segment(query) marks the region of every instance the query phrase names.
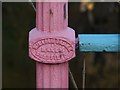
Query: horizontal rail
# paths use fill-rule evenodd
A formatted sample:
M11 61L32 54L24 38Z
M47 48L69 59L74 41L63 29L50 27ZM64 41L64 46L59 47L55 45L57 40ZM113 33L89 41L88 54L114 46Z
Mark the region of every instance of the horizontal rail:
M79 36L79 48L81 52L120 52L120 34L79 34L78 38Z

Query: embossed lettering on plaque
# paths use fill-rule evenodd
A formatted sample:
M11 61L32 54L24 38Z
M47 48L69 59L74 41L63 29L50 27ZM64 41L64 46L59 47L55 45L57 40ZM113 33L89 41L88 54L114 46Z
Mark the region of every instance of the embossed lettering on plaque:
M30 44L29 48L30 52L29 50L30 54L30 57L40 62L47 63L60 63L70 60L72 58L73 58L74 53L74 49L73 46L70 41L64 38L45 38L43 39L39 39L34 42L35 43Z

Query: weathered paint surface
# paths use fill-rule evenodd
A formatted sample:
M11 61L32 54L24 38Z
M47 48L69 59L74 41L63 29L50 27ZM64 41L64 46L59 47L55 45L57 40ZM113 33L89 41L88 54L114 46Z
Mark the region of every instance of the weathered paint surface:
M67 2L59 2L61 3L56 2L52 3L53 2L37 2L36 7L37 7L36 18L36 28L32 29L29 33L29 55L33 60L37 61L36 64L36 88L40 88L38 89L45 88L68 88L68 61L75 57L75 34L74 30L68 27L68 5L67 0L65 1Z
M55 89L62 88L66 88L66 90L67 90L69 82L68 84L68 62L60 64L53 64L55 65L48 64L50 65L36 62L36 72L37 70L36 75L36 79L37 77L36 82L36 88L40 88L37 90L41 90L41 88L49 88L47 89L52 88L57 88Z
M80 51L85 52L120 52L120 44L119 40L120 38L120 34L79 34L79 47Z
M70 60L74 57L75 57L75 37L74 30L68 27L68 28L63 31L55 32L47 32L39 31L35 28L30 31L29 36L29 55L33 60L44 63L51 63L53 64L66 62Z
M65 2L58 3L56 2L52 3L48 2L37 2L37 10L36 21L37 27L33 29L29 32L29 56L36 61L44 63L62 63L71 60L74 56L75 58L75 34L74 30L68 27L68 3L66 3L67 1Z

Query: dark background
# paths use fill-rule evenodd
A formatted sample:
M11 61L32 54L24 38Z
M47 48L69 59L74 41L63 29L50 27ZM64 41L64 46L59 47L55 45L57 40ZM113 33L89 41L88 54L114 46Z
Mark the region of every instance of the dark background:
M5 3L6 2L2 3L2 23L3 28L2 33L3 37L2 44L2 54L3 52L2 69L2 87L5 88L35 88L35 62L28 57L28 34L31 29L35 27L35 22L36 14L30 3L26 2L22 3L22 2L17 3L13 2ZM76 58L75 58L71 61L70 62L70 68L78 87L81 88L82 86L82 80L83 60L86 60L86 88L116 88L120 87L120 70L119 72L120 66L120 62L119 53L105 53L107 52L99 53L83 53L76 49ZM81 5L84 4L79 2L77 3L69 3L69 26L73 28L76 32L76 36L81 33L87 34L88 33L107 33L105 34L114 33L120 33L120 4L116 2L117 3L111 2L112 3L107 2L95 3L89 3L86 5L93 5L93 6L92 10L88 10L87 6ZM70 81L70 88L74 88L71 79ZM82 7L85 9L83 12Z

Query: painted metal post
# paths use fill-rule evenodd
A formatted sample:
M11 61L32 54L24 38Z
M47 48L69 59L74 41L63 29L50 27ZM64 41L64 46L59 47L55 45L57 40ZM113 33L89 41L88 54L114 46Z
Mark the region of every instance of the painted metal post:
M37 2L36 22L36 28L35 28L29 32L29 55L32 59L36 61L36 88L68 88L68 61L75 57L75 34L74 30L68 27L68 2L67 0L64 2Z
M83 52L120 52L120 40L119 42L120 38L120 34L79 34L79 43L80 51Z

